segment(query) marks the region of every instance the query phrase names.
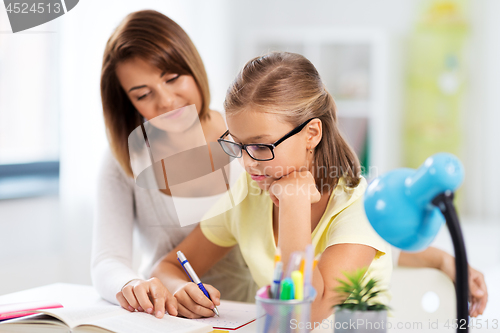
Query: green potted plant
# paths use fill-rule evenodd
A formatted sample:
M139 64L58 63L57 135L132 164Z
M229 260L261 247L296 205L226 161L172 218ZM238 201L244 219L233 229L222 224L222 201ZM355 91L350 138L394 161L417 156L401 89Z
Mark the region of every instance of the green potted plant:
M333 306L335 310L335 314L334 333L360 333L364 332L381 333L387 332L387 314L388 306L377 301L375 297L388 291L380 288L378 280L372 278L368 279L366 275L367 268L361 268L352 273L344 272L347 280L337 279L340 284L335 290L339 293L341 301Z

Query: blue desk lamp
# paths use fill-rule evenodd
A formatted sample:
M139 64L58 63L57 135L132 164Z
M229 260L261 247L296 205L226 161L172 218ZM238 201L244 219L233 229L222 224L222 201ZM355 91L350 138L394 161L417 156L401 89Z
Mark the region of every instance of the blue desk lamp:
M464 241L455 208L453 204L453 192L461 185L464 175L463 165L454 155L446 153L439 153L430 157L416 170L407 168L397 169L381 176L372 181L367 188L364 199L365 210L369 221L379 235L392 245L406 251L416 252L427 248L431 243L446 220L455 251L456 277L456 288L458 329L462 332L468 332L468 266Z

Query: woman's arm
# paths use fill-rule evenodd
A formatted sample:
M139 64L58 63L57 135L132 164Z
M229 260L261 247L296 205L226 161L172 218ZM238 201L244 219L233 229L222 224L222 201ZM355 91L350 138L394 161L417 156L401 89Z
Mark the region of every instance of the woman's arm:
M199 225L179 244L179 245L164 257L153 267L152 276L158 278L168 289L172 291L178 303L178 314L188 318L196 318L213 316L213 305L220 305L220 292L210 285L204 284L205 288L209 292L212 302L205 296L198 286L190 281L177 259L177 251L182 251L198 276L202 276L214 265L230 251L233 247L224 247L218 246L209 241L203 234Z
M441 269L446 257L450 255L443 251L432 247L430 247L425 250L420 252L409 252L401 251L399 257L398 262L398 266L415 267L426 267L438 269ZM444 272L448 275L449 272Z
M401 251L398 262L398 266L415 267L426 267L438 269L442 271L454 282L456 277L455 264L455 258L451 255L439 249L432 247L428 247L428 248L420 252L413 253ZM476 317L484 312L488 299L488 292L484 277L482 273L469 266L469 296L471 303L469 312L471 317Z
M176 300L158 280L152 279L145 281L132 269L132 253L134 218L133 180L128 178L110 152L107 152L102 165L99 177L98 190L96 201L96 215L94 221L92 254L91 273L93 284L96 289L103 298L113 303L118 304L130 311L144 311L155 315L159 318L163 317L166 308L170 314L177 314L177 307ZM153 304L148 296L152 294L157 295Z
M108 151L104 157L99 174L96 199L93 232L91 262L91 274L93 285L101 296L107 301L118 304L116 295L128 281L141 278L132 268L132 241L134 217L133 212L133 194L126 178L112 154Z

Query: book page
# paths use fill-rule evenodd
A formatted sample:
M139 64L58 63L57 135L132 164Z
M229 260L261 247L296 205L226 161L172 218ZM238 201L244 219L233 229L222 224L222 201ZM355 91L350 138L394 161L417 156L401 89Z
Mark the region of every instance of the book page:
M113 331L123 333L134 333L138 332L145 333L162 333L166 332L173 333L206 333L212 331L212 327L204 323L194 321L189 319L185 319L171 316L167 314L161 319L159 319L150 314L142 312L135 312L131 313L125 310L126 314L110 317L98 319L87 323Z
M43 314L37 314L29 316L7 320L0 322L0 332L5 333L23 332L38 333L47 333L68 332L69 330L68 326L59 320L51 316Z
M217 306L220 316L221 317L213 316L215 317L196 319L190 319L194 321L210 325L215 329L235 329L251 322L256 319L256 305L252 303L247 303L228 301L222 300L220 306Z
M87 306L64 308L40 310L36 311L37 312L50 315L62 321L71 328L84 324L88 324L97 320L114 316L130 313L130 312L116 305L101 305L97 306Z
M61 304L56 302L50 301L33 301L29 302L14 303L4 304L0 304L0 320L3 320L23 316L27 314L33 314L33 311L29 310L49 309L54 308L61 308L62 306Z

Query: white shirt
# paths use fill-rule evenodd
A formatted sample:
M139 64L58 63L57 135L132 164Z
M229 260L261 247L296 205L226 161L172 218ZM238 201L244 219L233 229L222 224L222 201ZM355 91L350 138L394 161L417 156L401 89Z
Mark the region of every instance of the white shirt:
M201 216L206 212L208 204L213 198L173 198L162 193L157 189L145 189L137 186L132 178L126 175L117 161L108 150L105 156L100 171L94 223L91 268L91 274L94 287L104 299L117 304L116 295L127 282L133 279L141 279L149 277L154 264L183 240L195 227L197 223L181 227L176 213L182 210L186 218L199 221ZM220 261L201 278L204 283L211 284L219 290L223 299L253 302L257 288L241 255L239 247L235 247L227 256ZM139 238L139 242L143 255L138 273L132 269L134 228ZM242 169L231 168L230 182L237 178Z

